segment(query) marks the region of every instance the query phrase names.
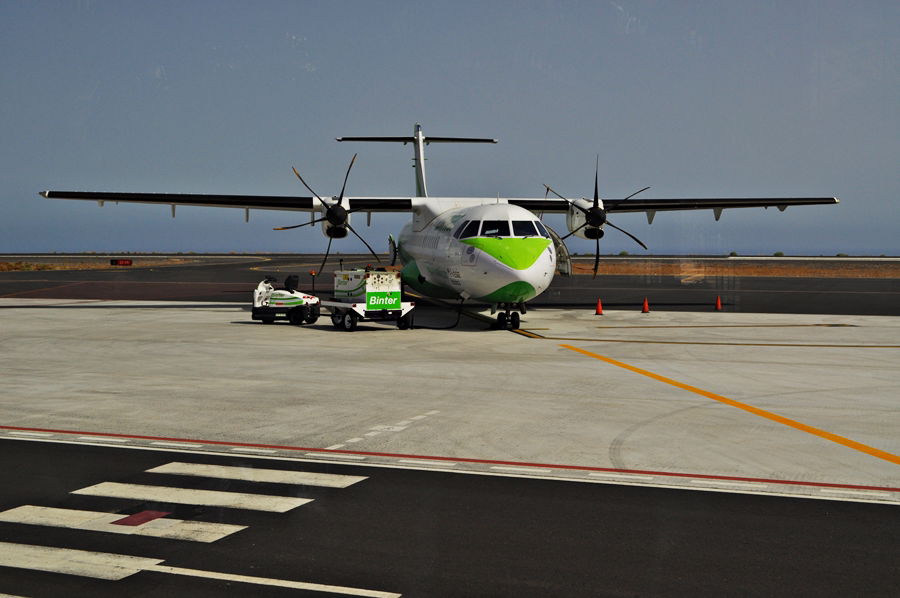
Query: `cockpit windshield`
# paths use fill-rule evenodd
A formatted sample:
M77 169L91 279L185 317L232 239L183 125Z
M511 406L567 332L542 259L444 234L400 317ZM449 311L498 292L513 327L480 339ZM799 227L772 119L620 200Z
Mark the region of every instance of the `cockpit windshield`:
M514 220L512 223L514 236L523 237L536 236L537 232L532 221L528 220Z
M540 221L524 220L512 220L512 231L510 231L510 222L505 220L490 220L480 221L475 220L462 222L454 234L454 238L461 239L476 237L533 237L538 236L550 238L549 234Z
M505 220L486 220L482 222L481 235L483 237L506 237L510 236L509 222Z

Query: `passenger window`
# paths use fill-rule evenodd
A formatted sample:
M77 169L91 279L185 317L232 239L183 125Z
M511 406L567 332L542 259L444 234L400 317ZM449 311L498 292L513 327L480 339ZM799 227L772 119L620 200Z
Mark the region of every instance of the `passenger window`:
M510 236L509 225L508 221L489 220L491 221L484 221L481 230L481 236L486 237L506 237Z
M512 221L513 231L514 236L519 237L523 237L536 236L536 230L532 221Z
M453 238L459 239L461 235L463 230L469 222L470 221L464 221L457 229L453 236L455 237Z
M478 233L480 221L474 220L468 223L462 233L461 233L459 238L464 238L477 237Z
M541 235L546 238L550 238L550 236L543 224L539 221L534 221L534 223Z

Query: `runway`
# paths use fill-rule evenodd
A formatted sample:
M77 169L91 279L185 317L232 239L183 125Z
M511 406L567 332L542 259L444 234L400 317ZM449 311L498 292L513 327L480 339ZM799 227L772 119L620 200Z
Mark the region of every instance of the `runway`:
M350 334L334 330L325 318L313 326L259 325L249 319L249 290L274 263L254 258L222 257L217 264L131 271L6 273L0 276L0 335L4 367L0 428L3 470L27 472L0 493L0 539L8 559L0 565L0 593L34 596L63 593L217 595L225 586L242 593L335 595L281 582L307 583L410 596L635 595L894 595L900 582L897 563L900 494L899 319L890 315L716 313L705 305L643 314L628 301L604 300L604 315L596 316L591 304L562 309L546 304L528 311L519 332L489 330L485 312L472 311L454 330L400 330L375 323ZM26 545L139 557L135 572L118 581L24 567L33 549ZM67 510L85 511L108 528L110 516L136 517L145 525L188 529L176 522L246 526L196 550L178 540L72 527L87 517ZM172 462L367 478L341 489L216 477L152 472ZM157 488L315 499L280 513L195 504L212 496ZM170 294L189 286L201 301L107 300L90 295L105 287L107 292ZM437 327L453 324L454 314L422 305L416 324ZM69 527L20 522L24 515L68 521ZM216 574L204 577L170 573L167 568ZM259 585L245 577L277 580L282 585Z

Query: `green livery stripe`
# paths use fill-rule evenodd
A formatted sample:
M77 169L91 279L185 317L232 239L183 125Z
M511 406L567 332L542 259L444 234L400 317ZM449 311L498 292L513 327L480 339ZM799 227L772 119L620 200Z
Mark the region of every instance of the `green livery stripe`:
M477 248L481 250L511 268L518 270L523 270L532 266L541 254L550 244L550 240L542 237L513 238L480 237L460 240L460 242Z
M530 283L523 281L516 281L500 288L486 296L476 299L490 303L516 303L529 300L536 295L536 290Z

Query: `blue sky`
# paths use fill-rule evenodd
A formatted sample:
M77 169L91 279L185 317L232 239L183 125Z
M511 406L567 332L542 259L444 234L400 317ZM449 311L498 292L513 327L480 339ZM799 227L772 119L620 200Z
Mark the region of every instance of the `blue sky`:
M320 194L336 194L351 154L360 153L347 189L350 195L412 195L414 186L410 146L335 143L340 135L408 135L417 121L433 136L494 136L498 146L435 145L427 148L429 189L432 195L542 197L545 182L569 196L591 195L595 156L599 155L601 196L615 198L652 184L645 197L839 196L840 206L726 211L718 224L710 212L659 214L650 226L642 215L620 215L612 220L644 240L654 253L900 254L900 5L896 2L766 1L426 2L166 2L92 1L52 2L7 0L0 5L0 160L0 251L324 251L325 236L309 229L275 232L270 228L305 221L303 214L257 211L245 225L242 210L181 208L173 221L167 207L50 201L36 195L42 189L306 195L289 170L295 165ZM407 217L381 215L368 230L362 217L353 222L375 248L385 249L388 232L397 232ZM602 252L642 252L631 240L611 230L602 243ZM365 250L354 238L334 244L345 253ZM592 242L572 239L571 251L592 251ZM564 230L562 218L547 217L551 225Z

